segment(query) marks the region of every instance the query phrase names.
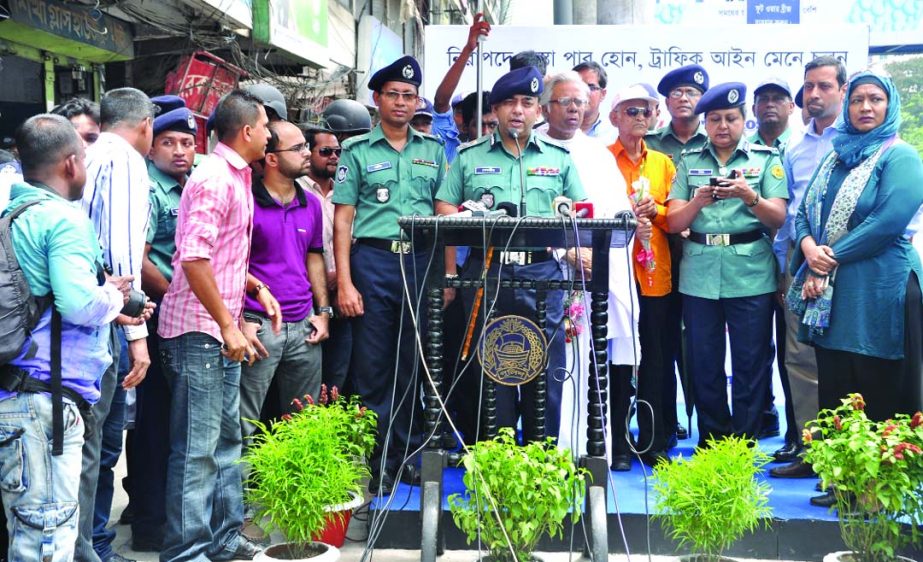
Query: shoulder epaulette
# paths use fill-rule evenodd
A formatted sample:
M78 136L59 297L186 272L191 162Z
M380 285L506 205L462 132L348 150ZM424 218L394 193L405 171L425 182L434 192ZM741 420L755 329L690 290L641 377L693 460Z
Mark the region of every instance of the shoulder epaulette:
M430 134L424 133L420 133L420 135L426 139L435 141L439 143L441 145L445 145L445 140L437 135Z
M363 134L348 138L344 140L341 144L342 148L347 149L353 145L359 142L367 141L369 137L370 133L363 133Z
M749 149L759 152L767 152L775 154L779 154L779 150L776 148L761 144L751 143L750 142Z
M458 147L457 152L462 152L462 151L478 145L488 141L493 137L490 135L486 135L474 140L463 143Z
M684 149L680 152L680 156L683 156L689 154L697 154L702 152L704 148L705 147L696 147L694 148Z

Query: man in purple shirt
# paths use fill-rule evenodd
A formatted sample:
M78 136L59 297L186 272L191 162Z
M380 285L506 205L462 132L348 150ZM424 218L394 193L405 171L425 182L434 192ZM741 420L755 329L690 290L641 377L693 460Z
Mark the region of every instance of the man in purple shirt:
M244 307L244 333L257 351L259 360L251 365L244 365L241 380L240 412L244 437L250 435L255 429L247 420L258 419L271 382L277 377L280 411L288 412L293 399L308 394L318 397L321 381L321 342L327 338L330 312L326 287L326 269L323 252L323 222L320 201L305 192L294 180L307 174L310 152L304 136L297 126L285 121L274 121L268 126L271 134L263 164L264 178L253 181L254 211L249 273L259 281L255 290L247 294ZM264 309L255 297L264 284L271 285L271 291L281 307L283 324L281 332L275 335Z

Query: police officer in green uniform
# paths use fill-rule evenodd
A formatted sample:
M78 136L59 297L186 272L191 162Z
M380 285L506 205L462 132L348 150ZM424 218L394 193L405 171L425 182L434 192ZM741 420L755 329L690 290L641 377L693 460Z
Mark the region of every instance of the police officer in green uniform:
M667 154L674 164L678 166L682 151L703 147L708 138L695 110L701 96L709 89L709 75L701 65L691 64L667 72L658 84L657 91L665 97L665 103L671 118L667 125L646 135L644 139L649 149ZM672 285L670 308L665 325L677 367L683 381L687 380L685 359L682 348L682 299L678 290L682 252L682 238L677 234L668 234L670 244ZM675 433L681 440L689 436L685 428L679 424L676 415L676 403L677 387L675 377L664 385L665 422L671 427L675 426ZM668 430L666 435L672 435L673 431ZM676 441L671 437L670 442Z
M542 76L535 67L527 66L511 71L500 78L491 90L489 101L499 121L498 129L492 134L461 146L449 173L437 194L437 212L444 215L455 213L459 204L468 200L478 201L495 210L503 203L511 204L520 216L555 217L553 199L562 195L574 200L585 200L586 196L568 149L533 133L533 125L542 113L539 98L543 90ZM562 323L563 307L563 291L549 291L547 301L547 322L545 330L549 343L549 362L546 373L547 388L545 418L545 434L554 437L558 435L562 381L561 372L565 365ZM501 263L503 277L560 280L563 276L556 260L544 247L526 251L494 252L488 277L495 279ZM525 428L531 428L536 414L535 385L534 381L518 387L497 387L497 406L498 426L515 427L520 414ZM535 290L501 290L495 304L494 316L513 314L535 319L536 306ZM465 273L479 278L484 262L483 249L473 249ZM470 310L475 295L473 291L464 293L466 307ZM454 260L449 259L446 273L454 274ZM542 439L541 435L526 435L526 439ZM521 183L520 165L525 176L525 186Z
M777 287L776 268L768 232L784 223L788 195L784 172L776 149L752 144L744 139L746 86L735 82L712 87L699 101L696 112L705 114L705 127L709 138L704 148L687 151L682 156L668 201L668 225L670 232L691 231L684 245L680 279L688 355L688 366L696 398L700 447L708 437L718 438L732 434L753 437L758 433L771 370L772 304ZM725 353L725 326L730 339L733 374L733 420L726 400Z
M402 241L398 218L405 215L434 215L434 195L447 170L443 142L434 136L419 133L409 126L417 105L422 74L416 60L407 55L375 73L368 84L381 116L381 123L368 133L346 139L335 179L334 245L340 314L353 319L353 351L349 377L366 405L378 414L378 445L373 455L371 491L387 493L398 476L407 483L418 480L412 465L405 465L405 453L414 449L420 437L420 414L413 415L418 401L417 356L409 305L404 296L401 261L406 272L410 295L415 298L422 289L429 251ZM414 309L421 315L424 308L414 301Z
M196 122L193 114L178 96L159 96L151 99L162 109L153 124L153 144L148 159L148 172L151 182L150 197L151 209L142 272L142 288L149 297L159 304L167 290L173 275L172 259L176 250L175 237L179 205L183 187L193 166L196 144ZM137 415L134 429L127 443L126 455L130 476L129 501L134 514L131 524L133 550L160 550L166 518L164 501L167 461L169 454L169 435L163 429L169 427L170 395L161 367L157 332L158 314L156 309L148 324L151 364L144 382L136 388Z

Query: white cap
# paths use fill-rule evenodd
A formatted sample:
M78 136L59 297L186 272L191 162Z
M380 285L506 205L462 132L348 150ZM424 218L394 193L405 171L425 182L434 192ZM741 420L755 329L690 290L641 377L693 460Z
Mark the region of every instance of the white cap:
M646 88L639 84L635 84L621 89L617 91L613 99L611 107L614 110L618 105L624 101L633 100L643 100L654 103L659 103L659 100L651 95Z

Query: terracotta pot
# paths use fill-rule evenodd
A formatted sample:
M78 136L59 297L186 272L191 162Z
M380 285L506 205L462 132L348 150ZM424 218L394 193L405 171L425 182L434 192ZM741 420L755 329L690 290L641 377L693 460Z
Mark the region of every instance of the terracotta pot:
M329 514L327 518L327 524L323 531L312 537L316 541L330 545L338 548L343 546L345 542L346 532L352 515L354 510L363 504L364 500L362 496L351 492L352 500L344 503L325 507L324 511Z
M734 559L721 556L717 558L710 558L705 555L701 554L691 554L682 556L678 559L682 562L737 562Z
M496 562L499 560L492 555L485 555L478 559L482 562ZM530 559L530 562L544 562L541 558L533 554Z
M852 551L840 551L825 555L822 562L855 562ZM915 562L913 559L900 556L894 556L894 562Z
M305 545L300 545L293 551L294 543L284 543L271 546L257 554L254 558L254 562L299 561L322 562L337 562L340 558L340 552L336 547L318 542L313 542L308 544L306 549L302 548Z

